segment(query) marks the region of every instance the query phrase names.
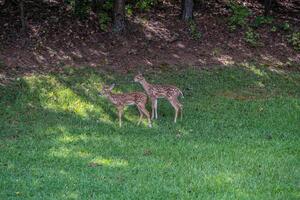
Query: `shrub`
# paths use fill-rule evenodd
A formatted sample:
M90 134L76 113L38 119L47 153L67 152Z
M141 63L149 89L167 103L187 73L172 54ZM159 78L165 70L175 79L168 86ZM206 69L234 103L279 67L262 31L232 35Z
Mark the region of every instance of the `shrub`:
M257 28L265 24L272 24L273 20L273 17L269 16L265 17L267 16L257 16L254 20L252 24L252 27Z
M158 4L158 1L156 0L138 0L135 5L135 7L139 9L141 11L147 11L151 9L153 7Z
M198 30L197 25L194 20L189 20L188 24L189 26L189 30L190 34L194 40L199 40L201 37L202 36L200 31Z
M277 27L275 26L274 25L271 29L271 32L276 32L277 31Z
M113 7L113 0L108 0L102 5L101 9L98 14L98 18L100 29L103 31L107 31L108 29L108 27L112 20L111 14Z
M75 15L81 19L85 19L86 18L88 13L90 9L90 6L88 1L86 0L84 1L78 1L76 5L75 1L70 1L70 3L74 11Z
M103 5L103 10L107 11L111 11L113 8L113 4L114 4L113 0L109 0L105 1L105 3Z
M128 4L130 5L126 5L125 8L126 15L130 17L131 16L133 15L133 9L132 5Z
M288 39L289 43L292 45L295 50L300 51L300 32L295 32L291 34Z
M107 12L100 12L102 13L98 13L98 17L100 28L103 31L107 31L108 29L108 27L110 23L112 20L110 16L109 16Z
M289 31L291 28L288 22L284 22L284 23L280 25L280 28L285 31Z
M242 5L238 4L234 2L231 2L229 5L230 9L232 13L232 14L229 18L229 26L230 30L235 30L237 27L238 26L244 27L247 23L247 19L250 14L250 13L249 9Z
M258 39L259 41L259 34L255 32L254 31L252 28L248 28L248 29L245 33L245 35L244 40L249 44L252 46L258 46L259 44Z

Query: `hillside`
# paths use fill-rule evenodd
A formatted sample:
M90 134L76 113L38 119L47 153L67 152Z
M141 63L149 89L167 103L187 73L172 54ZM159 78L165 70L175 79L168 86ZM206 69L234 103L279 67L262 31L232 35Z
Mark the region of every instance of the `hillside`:
M258 22L257 18L263 14L263 6L255 1L248 0L242 4L250 10L250 15L247 19L246 27L239 27L235 31L230 30L229 19L234 14L226 1L217 1L205 4L195 4L194 20L191 24L179 20L180 9L178 5L169 1L160 2L146 12L136 12L132 15L127 17L127 31L122 35L117 35L111 32L109 26L108 31L101 31L97 17L94 13L90 12L85 20L81 20L74 16L70 7L64 5L59 1L43 1L47 3L29 3L25 5L28 29L25 34L20 34L20 20L18 7L3 8L1 14L0 27L4 27L0 31L0 52L1 78L4 82L17 75L38 72L60 71L64 65L81 66L89 66L117 71L125 73L140 67L152 69L162 69L177 66L191 65L199 67L225 66L247 62L256 62L263 65L284 67L297 66L300 62L300 54L293 47L289 41L289 37L298 31L300 22L297 1L282 1L287 2L282 9L272 13L272 20L266 23L260 23L253 28L253 23Z

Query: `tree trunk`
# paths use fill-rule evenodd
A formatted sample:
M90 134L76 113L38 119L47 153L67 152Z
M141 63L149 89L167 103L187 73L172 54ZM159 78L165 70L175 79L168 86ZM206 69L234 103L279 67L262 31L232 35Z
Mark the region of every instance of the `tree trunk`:
M94 13L98 13L99 7L99 0L92 0L92 10Z
M114 9L113 18L113 28L115 32L120 33L124 31L125 29L125 0L115 0L114 3Z
M19 4L20 10L21 25L21 32L24 33L25 33L26 29L26 21L24 11L24 1L22 0L20 0Z
M272 0L264 0L264 15L267 16L268 16L271 9L272 4Z
M182 9L181 7L182 11L182 20L186 20L185 21L189 20L193 18L193 7L194 5L193 0L182 0L181 3Z

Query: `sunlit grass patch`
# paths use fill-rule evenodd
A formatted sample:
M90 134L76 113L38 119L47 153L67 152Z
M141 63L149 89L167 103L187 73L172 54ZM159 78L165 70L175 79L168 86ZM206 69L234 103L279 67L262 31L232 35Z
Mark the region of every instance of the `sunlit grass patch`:
M265 70L267 69L263 69L263 67L262 66L258 66L252 63L243 63L242 66L249 70L254 74L260 77L264 77L267 78L269 77L267 72Z
M97 158L92 159L90 163L89 162L89 166L101 166L118 167L124 167L128 165L128 161L120 159L108 159L100 157L95 157Z

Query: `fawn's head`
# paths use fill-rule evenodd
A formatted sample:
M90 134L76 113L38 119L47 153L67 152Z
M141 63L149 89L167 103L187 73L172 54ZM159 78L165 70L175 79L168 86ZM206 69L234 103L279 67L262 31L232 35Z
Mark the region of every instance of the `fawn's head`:
M106 96L110 95L111 92L115 85L115 84L110 85L112 86L104 85L100 93L99 92L99 96Z
M135 83L136 82L140 82L144 80L145 80L145 79L141 73L138 73L134 78Z

